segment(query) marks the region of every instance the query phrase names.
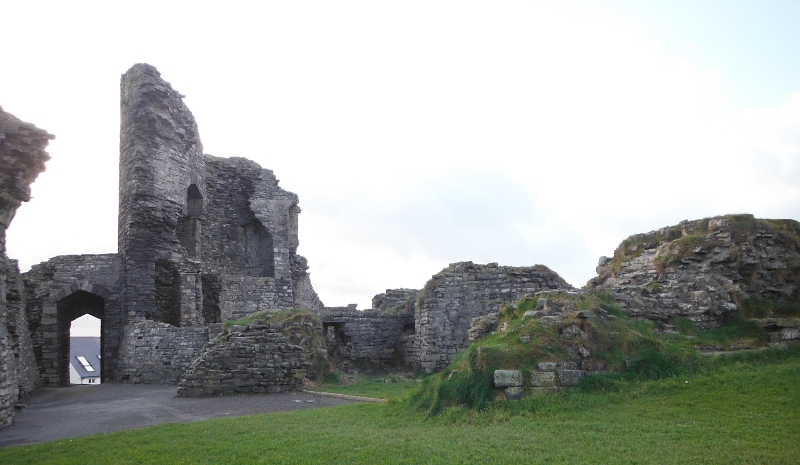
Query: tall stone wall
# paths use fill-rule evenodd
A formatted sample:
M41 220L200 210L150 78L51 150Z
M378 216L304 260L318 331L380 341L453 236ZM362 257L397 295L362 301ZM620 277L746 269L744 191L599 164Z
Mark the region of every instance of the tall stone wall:
M611 292L623 308L632 316L664 321L680 316L689 317L699 328L706 329L719 326L727 315L742 308L743 303L749 299L763 299L800 306L800 223L793 220L759 220L750 215L728 215L712 218L683 222L677 225L629 237L617 248L613 257L601 257L597 271L599 275L587 284L587 288Z
M50 158L45 149L53 136L29 123L24 122L0 108L0 428L10 425L13 418L13 406L21 396L31 391L38 383L38 372L31 367L33 355L22 298L19 272L16 262L9 260L6 254L6 231L22 202L30 201L30 185L45 168L45 162Z
M121 97L119 252L123 261L124 318L135 320L147 319L182 326L201 326L267 309L283 309L301 306L319 309L322 305L310 284L305 259L297 255L298 195L281 189L273 173L244 158L221 158L203 154L196 122L180 96L151 65L137 64L122 76Z
M114 379L123 325L121 297L123 293L121 279L122 259L116 254L98 255L77 255L59 256L34 266L22 276L25 292L26 311L36 359L44 384L50 386L68 385L69 349L69 338L71 321L87 313L101 320L101 339L102 379L107 380Z
M411 359L423 370L429 372L443 368L449 364L453 357L469 345L469 331L472 318L498 311L499 307L516 302L524 296L543 290L573 288L558 275L544 265L525 267L499 266L495 263L481 265L470 262L461 262L452 264L431 278L420 293L416 306L414 346L410 354Z
M196 269L186 260L198 256L201 218L207 196L204 180L205 161L196 123L191 113L182 100L183 96L162 79L155 67L145 64L136 64L121 77L121 99L120 162L118 249L123 261L124 316L133 319L150 319L174 324L198 325L196 304L197 296L186 294L180 285L187 282L186 275L195 274L194 284L199 282Z
M327 307L319 312L329 354L333 361L344 360L361 367L370 368L383 368L400 367L409 362L414 331L414 313L391 313L376 309L362 311L345 307Z

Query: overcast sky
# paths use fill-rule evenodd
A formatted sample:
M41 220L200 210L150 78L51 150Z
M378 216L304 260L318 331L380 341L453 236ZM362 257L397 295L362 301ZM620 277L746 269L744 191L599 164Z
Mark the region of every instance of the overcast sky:
M274 171L284 188L300 196L300 253L308 258L312 281L324 304L369 306L373 295L391 287L421 288L432 275L456 260L513 265L545 264L578 287L594 276L598 256L610 254L625 237L691 219L743 211L768 218L800 218L800 1L484 1L373 1L225 2L1 2L4 44L0 70L0 104L5 110L56 135L49 148L52 159L33 186L33 200L21 207L8 232L8 256L19 259L22 270L56 255L116 252L120 76L137 61L151 63L182 94L197 120L206 154L247 157Z

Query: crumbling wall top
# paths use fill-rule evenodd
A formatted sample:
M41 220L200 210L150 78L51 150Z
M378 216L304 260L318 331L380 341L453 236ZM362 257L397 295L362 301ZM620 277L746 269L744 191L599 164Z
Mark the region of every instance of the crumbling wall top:
M30 186L40 173L45 170L45 162L51 158L45 150L48 144L55 136L42 129L38 128L33 124L24 122L0 108L0 231L0 244L5 251L5 231L21 203L30 200Z

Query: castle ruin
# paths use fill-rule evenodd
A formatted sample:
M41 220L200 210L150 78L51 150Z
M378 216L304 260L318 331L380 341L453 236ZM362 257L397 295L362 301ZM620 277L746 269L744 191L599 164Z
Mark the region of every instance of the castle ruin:
M102 375L104 380L173 384L222 323L262 310L298 307L316 309L323 306L310 284L305 257L298 256L298 196L282 189L273 173L243 158L220 158L204 154L197 126L182 98L151 65L137 64L121 77L121 105L118 252L114 254L57 257L35 266L22 276L28 324L43 385L58 386L68 384L69 322L87 313L101 319Z
M298 255L298 196L281 188L273 172L243 158L221 158L204 154L195 120L180 96L152 65L136 64L122 76L119 183L118 253L55 257L20 274L16 262L5 257L5 232L19 205L30 198L29 187L49 158L44 148L53 136L0 110L0 427L10 424L13 404L40 386L68 386L69 329L71 321L87 313L101 320L102 380L107 381L179 385L187 395L217 395L238 392L274 392L291 388L307 371L311 351L347 364L371 368L406 367L430 372L444 368L471 342L470 323L526 296L558 291L579 292L546 266L514 267L457 262L433 276L422 289L391 289L374 297L372 310L324 306L311 285L306 259ZM748 296L800 302L800 224L794 221L766 222L739 215L694 221L626 239L612 258L602 258L597 275L586 288L609 293L631 317L667 322L678 316L689 318L700 328L718 327L725 315L738 310ZM324 337L326 349L288 338L282 325L259 321L235 331L232 344L218 337L223 324L264 310L310 309L318 320L301 322ZM255 364L257 356L279 360L258 373L258 380L247 379L249 366L231 365L230 383L211 383L209 372L221 376L214 360L222 355ZM780 331L775 342L800 339L800 318L768 322Z

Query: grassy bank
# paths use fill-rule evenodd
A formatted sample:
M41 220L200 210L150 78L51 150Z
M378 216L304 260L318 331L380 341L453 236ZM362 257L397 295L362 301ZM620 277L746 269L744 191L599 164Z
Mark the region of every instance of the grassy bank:
M171 425L0 450L0 463L145 463L149 464L200 463L309 463L384 464L532 463L796 463L800 448L800 358L796 350L780 355L745 354L719 361L712 369L704 369L690 375L649 381L619 379L602 387L594 386L550 396L536 396L517 403L494 402L482 413L450 406L435 418L411 412L406 403L368 404Z

